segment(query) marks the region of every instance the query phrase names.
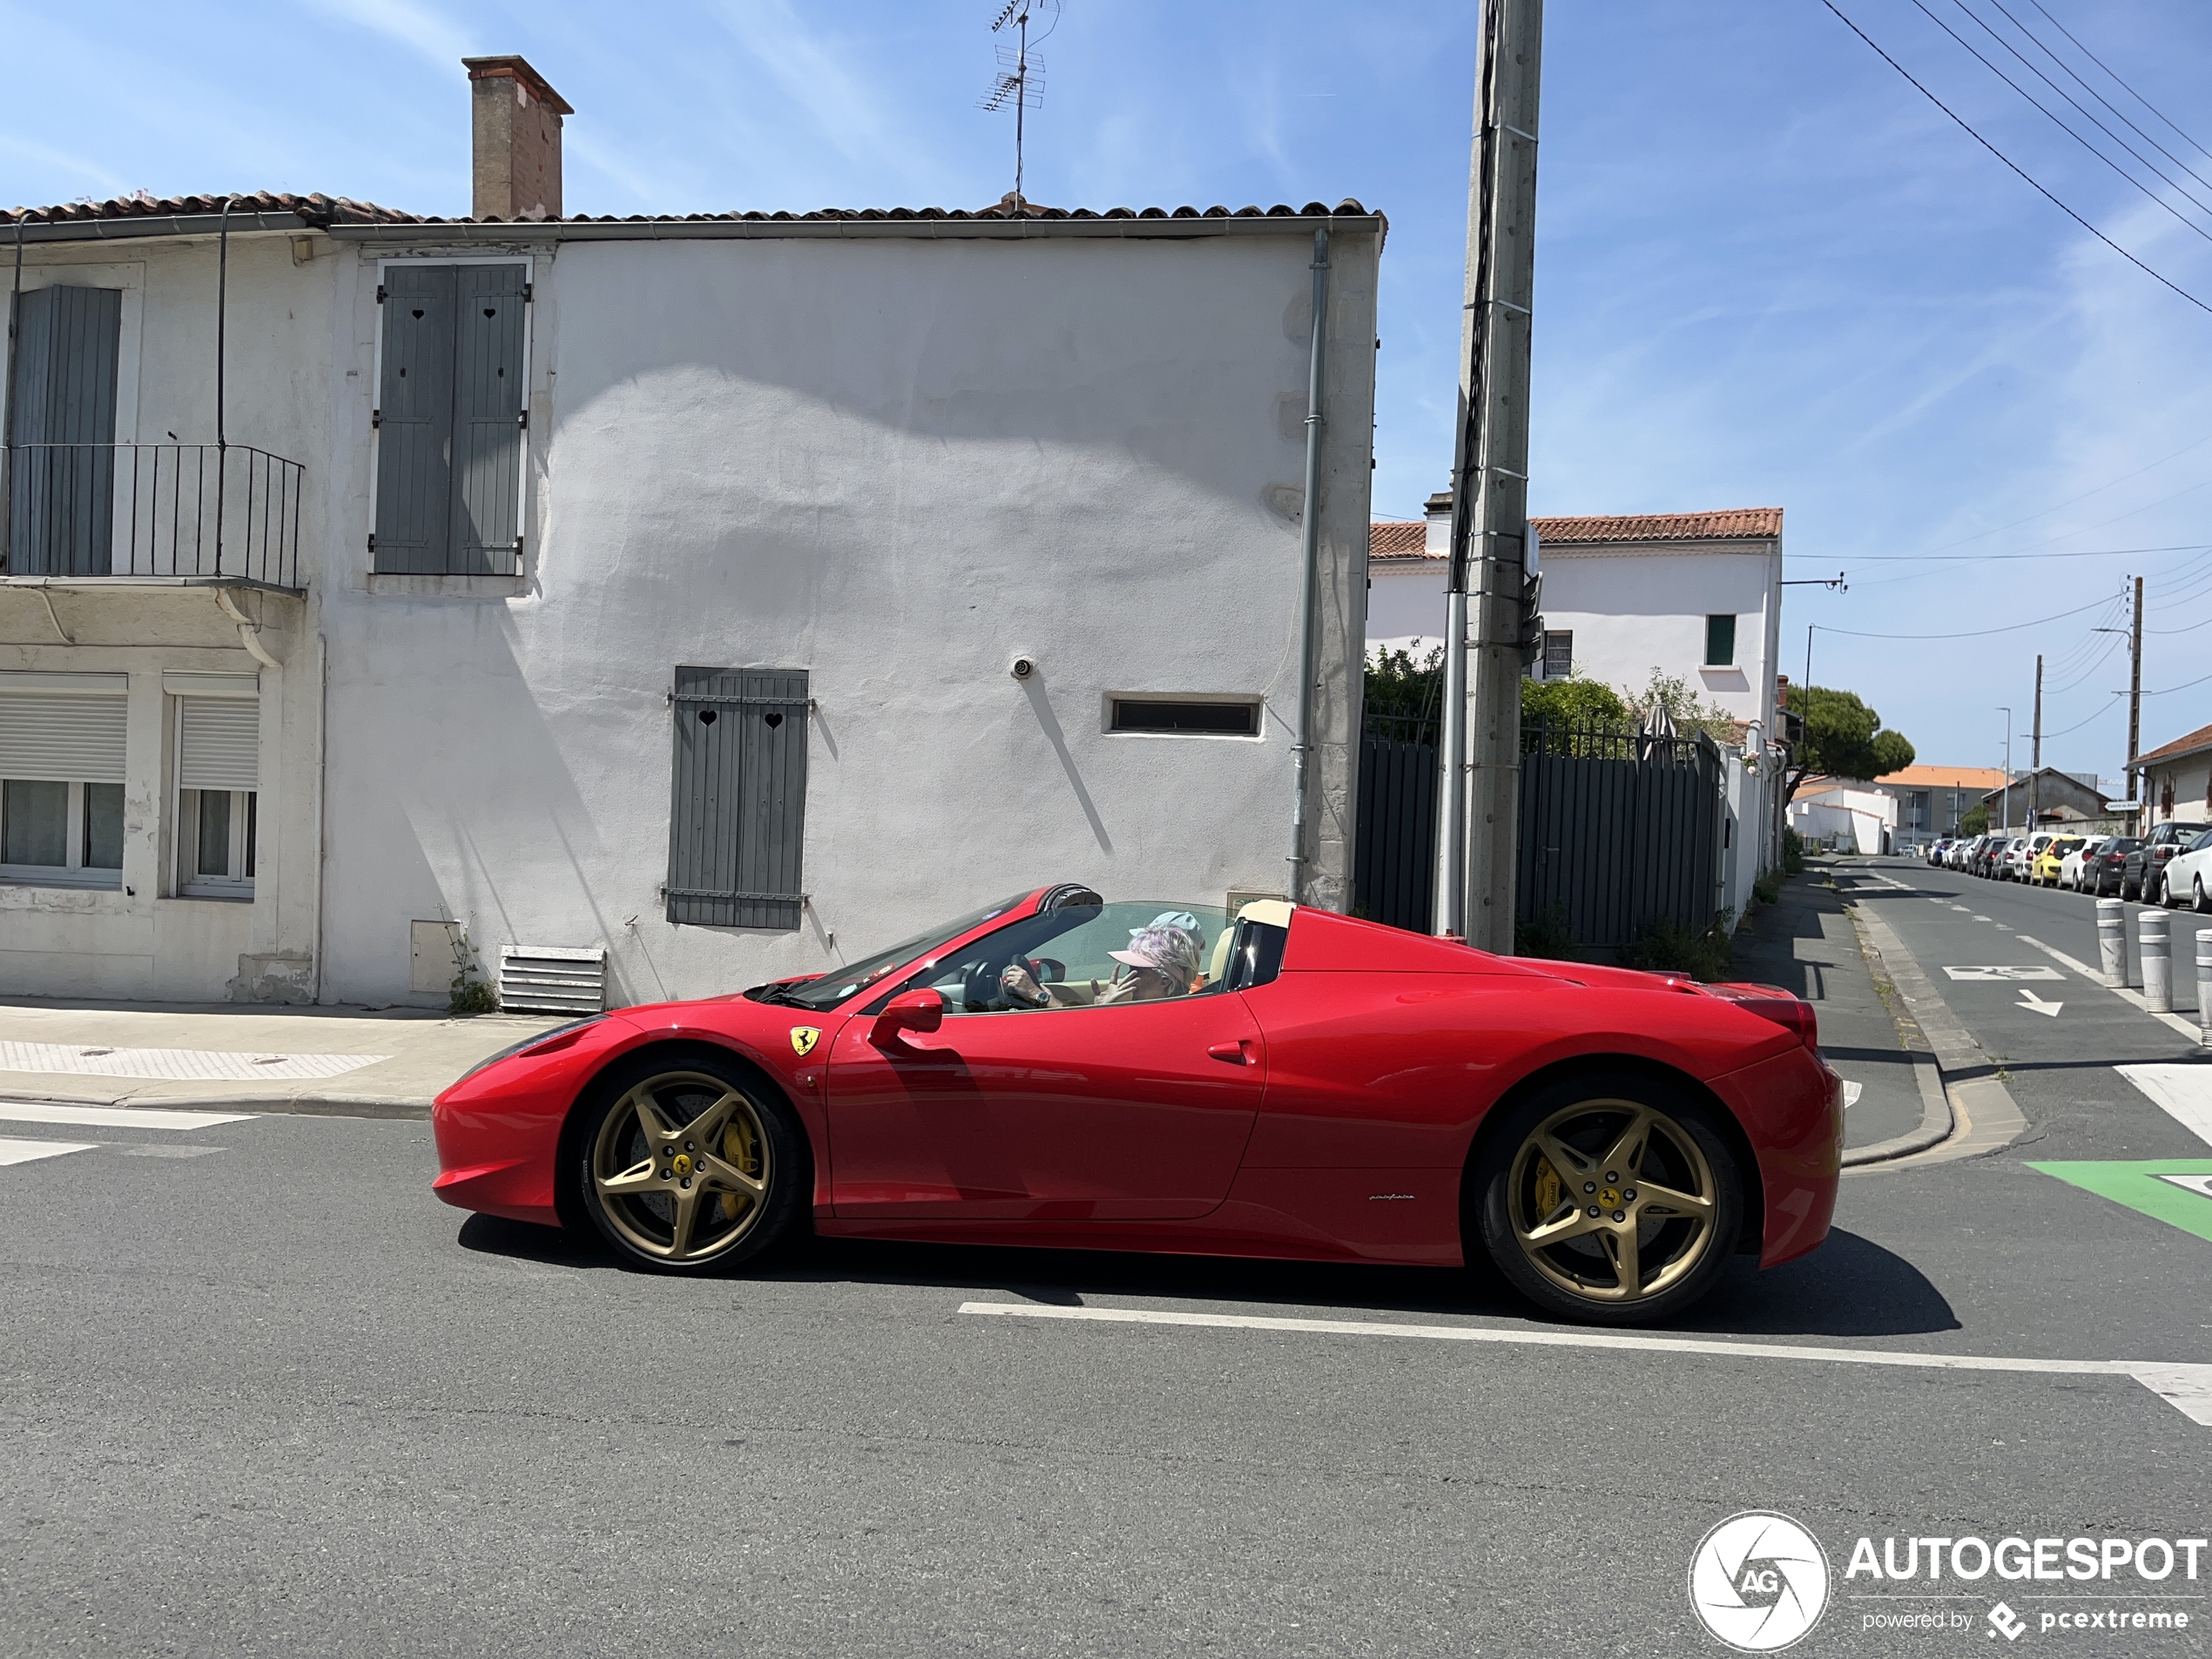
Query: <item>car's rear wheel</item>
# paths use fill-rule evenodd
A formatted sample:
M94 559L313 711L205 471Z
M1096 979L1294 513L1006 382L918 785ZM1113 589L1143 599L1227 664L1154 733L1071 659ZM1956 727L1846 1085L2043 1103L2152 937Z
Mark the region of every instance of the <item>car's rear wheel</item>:
M2212 901L2208 901L2208 895L2202 878L2199 875L2193 877L2191 910L2195 913L2202 914L2212 909Z
M1487 1140L1471 1188L1485 1249L1510 1282L1539 1305L1587 1323L1640 1324L1670 1317L1705 1295L1725 1268L1742 1224L1743 1177L1737 1157L1700 1102L1662 1081L1625 1073L1588 1075L1564 1080L1516 1103Z
M647 1055L599 1080L573 1139L577 1191L599 1232L620 1255L660 1271L695 1273L726 1268L762 1252L791 1230L805 1197L808 1164L803 1129L775 1091L739 1062L712 1055Z

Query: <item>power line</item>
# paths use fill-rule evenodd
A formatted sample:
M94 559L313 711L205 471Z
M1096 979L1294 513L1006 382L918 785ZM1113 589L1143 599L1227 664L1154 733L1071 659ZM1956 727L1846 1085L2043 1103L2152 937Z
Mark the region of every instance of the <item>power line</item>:
M2033 559L2099 557L2175 552L2212 550L2212 543L2050 552L2022 552L1972 555L1912 555L1865 556L1844 560L1848 563L1899 562L1905 563L1997 562ZM1835 562L1833 553L1786 554L1791 558L1817 559L1824 563Z
M2212 435L2209 435L2153 462L2047 508L2028 515L2020 519L1960 538L1952 543L1941 544L1931 552L1939 552L2017 528L2138 476L2212 442Z
M2002 0L1990 0L1990 4L2077 84L2144 141L2197 180L2212 188L2212 182L2143 130L2093 86L2005 5Z
M2189 293L2114 241L2027 173L1924 85L1836 6L1833 0L1821 2L1858 37L1979 144L2062 212L2132 264L2201 310L2212 315L2212 306Z
M2020 83L2016 82L1942 20L1921 0L1912 2L1940 29L2068 136L2200 237L2212 241L2212 233L2187 217L2074 129ZM2035 67L1972 11L1966 14L2055 91L2128 154L2201 210L2206 206L2110 132ZM1963 10L1966 10L1962 0L1952 0Z
M2042 625L2108 604L2110 600L2101 599L2042 618L1990 629L1957 632L1917 634L1875 632L1844 630L1824 624L1817 624L1819 631L1848 637L1883 639L1915 640L1945 640L1986 637Z
M2077 38L2038 0L2030 1L2079 50L2140 104L2174 132L2202 153L2212 158L2212 152L2182 129L2122 78Z

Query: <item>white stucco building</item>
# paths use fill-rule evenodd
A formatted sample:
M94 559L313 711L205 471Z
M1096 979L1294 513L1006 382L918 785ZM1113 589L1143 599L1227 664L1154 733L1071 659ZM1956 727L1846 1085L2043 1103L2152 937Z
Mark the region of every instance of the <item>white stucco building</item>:
M505 945L603 951L610 1002L714 993L825 967L1026 885L1070 879L1118 896L1198 899L1290 890L1316 246L1326 254L1313 712L1304 883L1312 901L1343 903L1353 840L1378 266L1385 225L1364 208L912 211L610 219L562 215L559 98L519 58L472 60L477 217L449 222L315 197L123 202L0 215L0 258L22 254L8 395L8 553L0 587L0 991L140 998L443 1003L449 921L465 925L489 974Z
M1548 517L1531 520L1539 537L1546 644L1531 673L1541 679L1580 673L1633 697L1643 692L1655 670L1680 679L1694 692L1768 736L1775 734L1780 620L1783 509L1761 508L1698 513ZM1430 497L1425 522L1372 524L1367 647L1410 650L1417 658L1441 643L1452 502L1449 491Z

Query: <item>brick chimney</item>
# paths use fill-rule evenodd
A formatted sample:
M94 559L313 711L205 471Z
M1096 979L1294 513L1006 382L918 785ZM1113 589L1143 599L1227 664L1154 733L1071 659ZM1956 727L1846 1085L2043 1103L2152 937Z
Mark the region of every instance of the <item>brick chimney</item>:
M479 219L539 220L562 217L562 118L574 111L519 54L463 57L472 90L473 191L472 216Z

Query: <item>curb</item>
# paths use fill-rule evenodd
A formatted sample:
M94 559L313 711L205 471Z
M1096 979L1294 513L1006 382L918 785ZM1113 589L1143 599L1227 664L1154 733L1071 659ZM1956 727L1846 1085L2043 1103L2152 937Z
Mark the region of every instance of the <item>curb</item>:
M271 1098L250 1098L231 1094L208 1093L149 1098L132 1096L73 1096L40 1094L0 1093L0 1103L126 1109L226 1110L253 1115L298 1115L345 1116L376 1119L428 1121L431 1115L431 1102L415 1098L327 1095L310 1095Z
M2002 1082L1994 1076L1989 1056L1953 1015L1903 942L1881 918L1855 902L1848 907L1856 925L1891 980L1931 1051L1926 1069L1916 1064L1926 1111L1920 1131L1844 1155L1844 1168L1864 1173L1982 1157L2010 1144L2027 1130L2027 1122ZM1942 1130L1928 1136L1938 1113L1931 1096L1940 1091ZM1932 1089L1925 1073L1937 1074Z

